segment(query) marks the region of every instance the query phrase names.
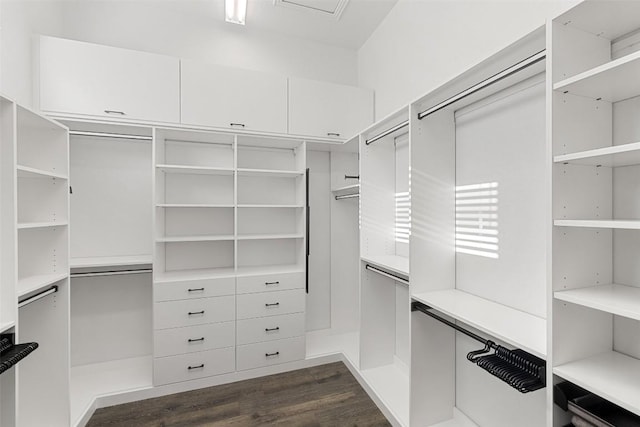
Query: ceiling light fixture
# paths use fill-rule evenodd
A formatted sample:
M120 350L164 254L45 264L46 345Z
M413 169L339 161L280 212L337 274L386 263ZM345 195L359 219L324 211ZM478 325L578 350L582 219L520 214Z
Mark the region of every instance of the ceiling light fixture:
M236 24L245 25L246 14L247 4L247 0L225 0L225 18L226 22L234 23Z

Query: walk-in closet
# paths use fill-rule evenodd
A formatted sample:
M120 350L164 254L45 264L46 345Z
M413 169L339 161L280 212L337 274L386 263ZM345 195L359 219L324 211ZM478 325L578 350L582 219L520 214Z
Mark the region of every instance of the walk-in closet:
M640 427L640 135L640 0L418 2L407 0L171 0L161 1L1 0L0 11L0 427L346 425L414 427Z

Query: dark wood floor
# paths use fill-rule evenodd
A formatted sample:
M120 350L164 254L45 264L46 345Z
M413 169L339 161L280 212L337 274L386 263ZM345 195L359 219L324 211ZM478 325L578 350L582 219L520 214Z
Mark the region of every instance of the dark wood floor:
M118 426L126 427L211 426L341 426L390 426L387 420L360 386L342 362L330 364L229 384L110 407L96 410L87 427Z

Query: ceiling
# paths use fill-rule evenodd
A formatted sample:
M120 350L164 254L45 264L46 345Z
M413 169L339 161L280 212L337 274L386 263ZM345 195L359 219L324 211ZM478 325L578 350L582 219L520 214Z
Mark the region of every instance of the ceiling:
M249 27L348 48L356 49L361 47L392 8L399 0L349 0L343 8L339 21L334 14L326 13L339 6L340 0L248 0L246 26ZM216 19L224 20L224 0L216 0ZM303 3L311 7L296 7L292 2Z

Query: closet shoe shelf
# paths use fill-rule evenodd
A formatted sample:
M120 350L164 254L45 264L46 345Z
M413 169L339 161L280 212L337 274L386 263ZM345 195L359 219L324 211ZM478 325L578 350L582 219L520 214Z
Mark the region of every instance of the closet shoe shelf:
M617 284L607 284L595 286L562 291L557 291L553 294L556 299L587 307L636 320L640 320L640 288L636 287Z

